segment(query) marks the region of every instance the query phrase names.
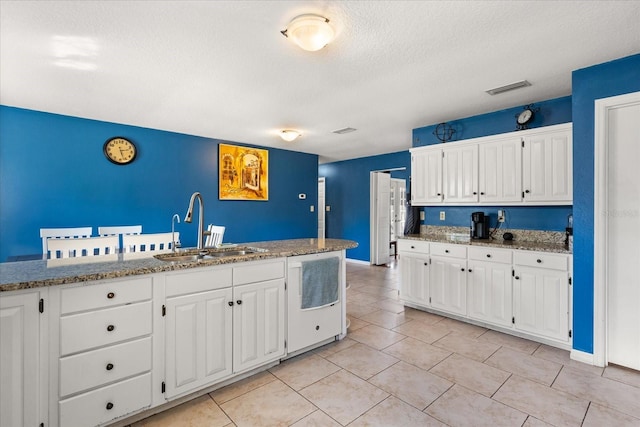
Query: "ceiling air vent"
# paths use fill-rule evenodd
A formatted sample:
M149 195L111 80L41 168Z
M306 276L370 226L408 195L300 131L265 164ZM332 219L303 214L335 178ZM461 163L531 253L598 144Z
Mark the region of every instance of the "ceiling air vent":
M332 131L332 133L339 134L343 134L350 133L356 131L356 129L355 128L347 127L345 128Z
M531 83L526 80L521 80L523 81L520 81L503 86L491 89L485 92L491 95L495 95L524 87L531 86Z

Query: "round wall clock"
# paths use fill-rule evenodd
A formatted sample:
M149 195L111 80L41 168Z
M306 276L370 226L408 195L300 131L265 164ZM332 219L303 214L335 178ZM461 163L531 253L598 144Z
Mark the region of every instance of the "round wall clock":
M526 108L518 115L517 120L518 125L523 126L521 125L525 125L528 123L533 119L534 113L530 108Z
M131 163L135 160L137 153L137 148L133 142L123 137L115 137L106 141L103 147L103 151L108 160L117 165L125 165Z

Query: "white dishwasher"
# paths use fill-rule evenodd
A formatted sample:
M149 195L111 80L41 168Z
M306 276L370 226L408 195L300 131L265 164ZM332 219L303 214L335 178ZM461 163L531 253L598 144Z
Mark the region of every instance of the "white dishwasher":
M287 258L287 267L288 271L287 280L288 316L287 323L288 329L287 352L291 353L334 338L342 333L343 319L343 304L345 296L345 271L344 258L341 252L328 252ZM332 258L338 258L338 293L337 300L317 307L303 309L303 263L311 261L326 260Z

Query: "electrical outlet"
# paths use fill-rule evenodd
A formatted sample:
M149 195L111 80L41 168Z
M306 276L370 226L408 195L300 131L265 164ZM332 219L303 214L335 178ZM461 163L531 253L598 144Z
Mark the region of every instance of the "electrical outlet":
M425 220L425 213L424 211L420 211L420 220L423 221Z
M506 212L505 210L498 210L498 222L501 223L505 222Z
M443 221L445 220L446 216L445 211L441 211L439 217L440 220Z
M314 205L310 205L310 212L314 212L315 210L315 209Z

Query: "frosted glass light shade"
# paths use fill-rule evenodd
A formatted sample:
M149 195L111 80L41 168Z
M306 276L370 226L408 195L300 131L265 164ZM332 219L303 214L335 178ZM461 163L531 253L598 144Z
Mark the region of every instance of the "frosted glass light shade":
M290 142L294 140L300 136L300 132L299 132L295 130L284 130L280 133L280 137L285 141Z
M333 29L329 24L329 20L319 15L309 14L305 14L297 17L292 20L287 28L283 33L287 37L301 48L307 51L318 51L328 44L334 38L335 34Z

